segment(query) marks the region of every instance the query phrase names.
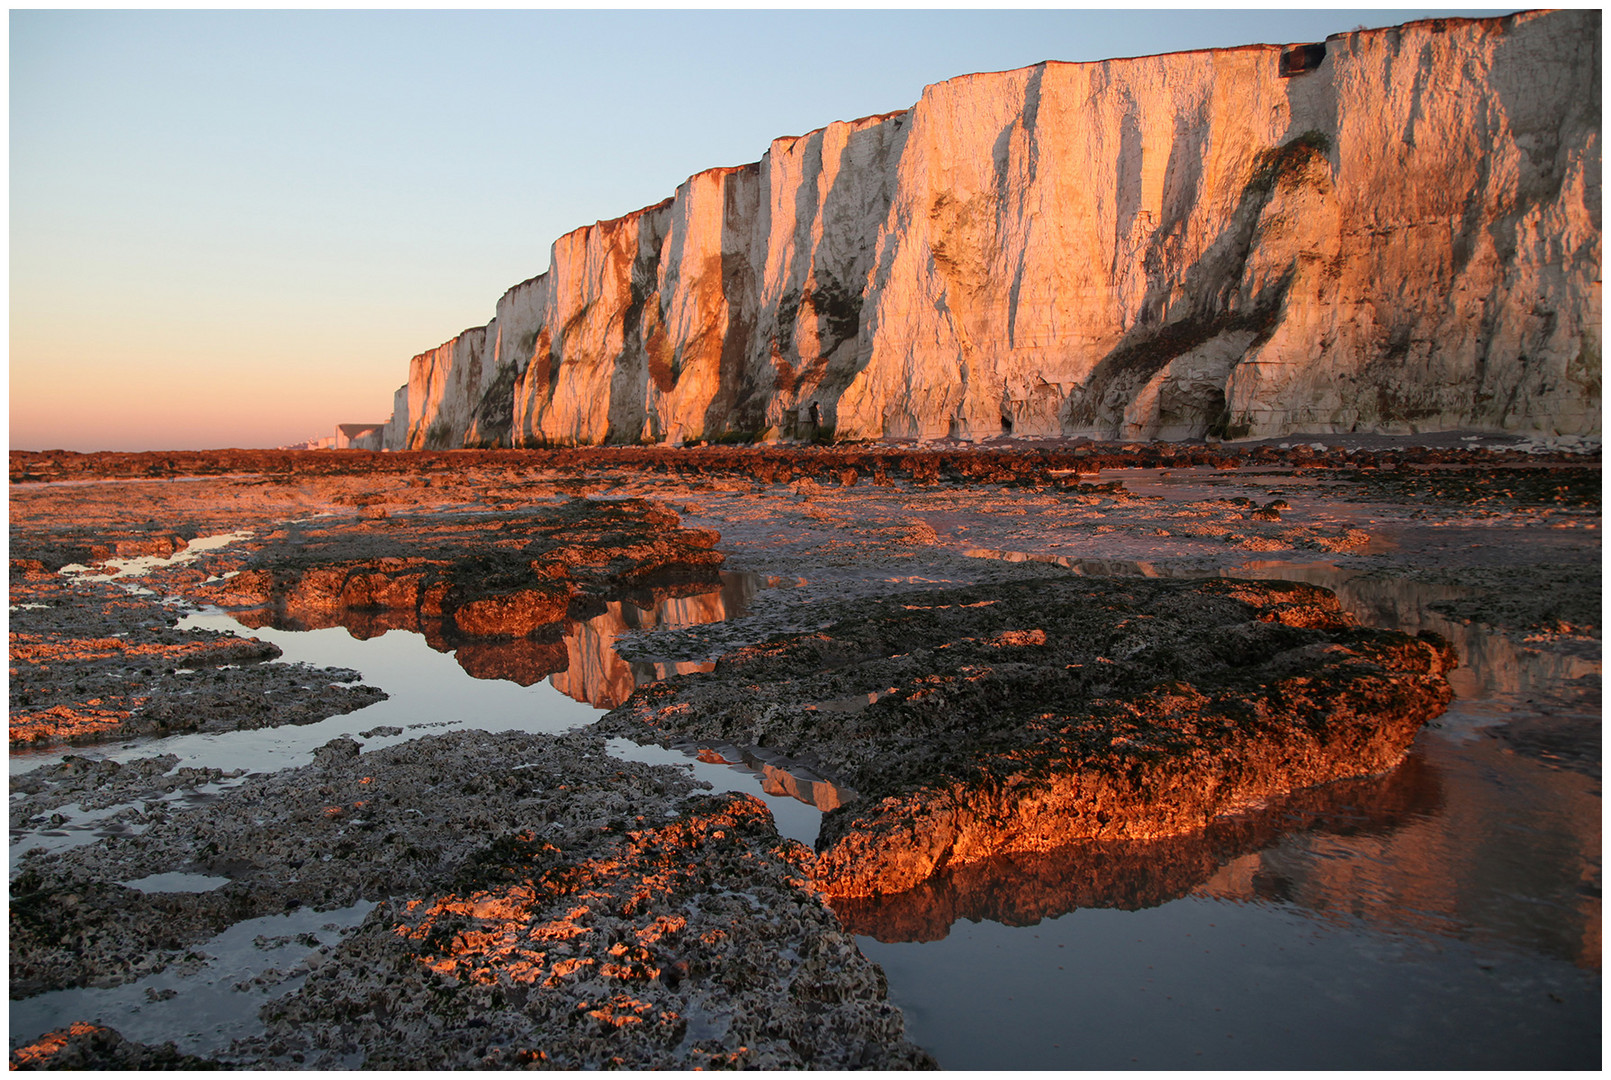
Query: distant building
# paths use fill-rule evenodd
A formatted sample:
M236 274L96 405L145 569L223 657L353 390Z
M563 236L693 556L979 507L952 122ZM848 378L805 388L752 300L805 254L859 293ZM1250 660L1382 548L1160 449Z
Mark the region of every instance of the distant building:
M328 436L321 438L315 438L296 443L281 446L276 449L293 451L308 450L333 449L336 441L334 436Z

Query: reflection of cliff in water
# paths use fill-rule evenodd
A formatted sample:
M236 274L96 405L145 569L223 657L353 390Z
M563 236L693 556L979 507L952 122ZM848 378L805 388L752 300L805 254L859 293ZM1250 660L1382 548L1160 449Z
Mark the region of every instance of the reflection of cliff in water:
M887 942L940 940L958 918L1025 926L1081 908L1117 908L1127 910L1154 907L1183 896L1212 879L1231 861L1259 851L1295 831L1325 832L1340 835L1383 834L1414 817L1432 815L1442 803L1441 779L1422 757L1413 753L1400 767L1384 775L1352 779L1295 792L1254 812L1216 820L1203 832L1150 841L1082 841L1051 852L1007 854L948 870L904 893L831 901L846 928ZM1282 882L1255 874L1250 881L1250 895L1282 900Z
M951 870L906 893L831 902L847 929L887 942L940 940L960 918L1024 927L1083 908L1141 909L1193 895L1232 901L1292 905L1330 922L1363 922L1381 931L1423 938L1489 939L1486 943L1525 949L1596 970L1601 964L1599 791L1596 780L1508 755L1495 740L1484 740L1469 754L1435 765L1427 748L1418 748L1393 772L1295 792L1253 813L1215 821L1202 833L1149 842L1082 842L1053 852L1008 855Z
M1258 850L1234 856L1192 891L1228 900L1278 899L1332 921L1363 920L1382 929L1425 937L1485 938L1487 944L1520 948L1597 970L1601 964L1600 860L1601 802L1598 779L1512 754L1501 739L1477 738L1452 754L1446 741L1426 737L1404 766L1432 757L1440 794L1437 812L1405 814L1391 829L1345 834L1330 830L1295 831Z
M769 748L755 746L741 748L728 744L675 744L670 748L690 754L709 764L721 764L750 771L757 776L764 791L771 795L786 795L825 812L836 809L856 799L858 795L854 790L833 780L822 772L819 761L791 758Z
M246 626L298 631L342 627L361 641L396 629L419 633L433 650L453 654L460 667L476 679L509 681L527 687L547 677L565 695L605 709L623 703L637 686L674 674L711 669L711 663L626 661L613 648L618 637L630 631L705 624L739 616L759 590L779 583L759 574L723 572L720 589L699 591L689 586L640 590L626 599L598 603L599 612L584 620L559 622L532 636L468 638L447 621L400 610L358 610L345 608L261 609L237 612L233 617Z
M610 601L601 613L568 629L564 638L565 664L552 675L550 683L567 696L603 708L613 708L623 703L636 687L676 674L713 670L710 662L627 661L614 648L617 638L626 632L699 625L740 616L756 592L776 582L758 574L723 572L721 589L684 596L662 596L642 605L628 601Z
M1127 576L1189 578L1209 576L1302 582L1327 588L1337 595L1340 605L1365 625L1394 629L1410 634L1429 629L1451 642L1462 665L1449 677L1458 698L1472 698L1535 692L1558 693L1575 680L1600 674L1599 659L1564 651L1527 648L1496 628L1481 623L1452 619L1430 609L1432 604L1460 598L1466 591L1458 586L1436 584L1342 568L1331 564L1255 561L1217 574L1171 564L1109 559L1071 559L1066 557L978 548L965 551L968 556L1014 562L1044 562L1086 577Z
M968 867L906 895L835 904L848 924L887 941L942 938L957 917L1024 924L1082 907L1144 907L1189 894L1236 901L1292 904L1327 920L1362 920L1379 928L1424 937L1485 938L1596 969L1601 963L1598 655L1532 648L1488 625L1445 617L1429 607L1464 596L1462 589L1313 564L1250 563L1224 576L1302 581L1327 587L1363 624L1440 633L1454 644L1464 666L1450 675L1458 697L1434 730L1424 731L1404 764L1392 774L1297 793L1268 810L1233 822L1216 822L1200 836L1126 847L1085 845L1054 854L1010 857ZM1113 560L1065 560L975 550L975 556L1054 562L1078 574L1164 577L1204 576L1174 567Z

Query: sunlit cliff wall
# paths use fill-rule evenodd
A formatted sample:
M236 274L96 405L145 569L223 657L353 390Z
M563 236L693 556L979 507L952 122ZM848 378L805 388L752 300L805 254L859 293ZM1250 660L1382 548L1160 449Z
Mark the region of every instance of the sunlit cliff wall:
M477 327L467 330L435 349L415 356L410 362L408 383L394 395L394 414L387 426L387 449L444 449L462 446L472 424L476 405L481 401L495 373L486 352L487 328ZM403 400L406 389L407 421L398 423L397 404ZM400 446L389 440L400 439Z
M1407 432L1456 428L1586 434L1599 431L1600 13L1568 10L1485 20L1438 20L1330 37L1312 69L1283 76L1283 46L1260 46L969 75L927 88L913 109L776 140L759 163L698 173L661 204L560 237L548 272L505 293L494 321L412 361L407 446L425 446L433 430L454 445L683 441L737 431L808 439L810 406L839 438L1083 434L1111 438L1265 437L1295 432Z

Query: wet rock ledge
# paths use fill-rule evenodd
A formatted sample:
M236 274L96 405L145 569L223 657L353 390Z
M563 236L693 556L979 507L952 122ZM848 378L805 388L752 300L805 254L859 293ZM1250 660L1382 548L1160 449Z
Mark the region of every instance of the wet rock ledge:
M231 609L256 609L277 626L304 629L341 625L366 635L397 627L420 631L428 637L462 641L525 637L557 631L567 618L584 619L601 611L607 601L655 589L663 593L680 585L692 591L717 585L724 556L713 549L719 537L712 531L682 528L675 512L643 499L603 501L573 499L519 513L403 515L323 526L283 526L231 578L192 586L186 594Z
M387 697L379 688L356 684L360 675L349 669L262 663L281 656L279 647L253 639L205 631L180 631L174 610L110 582L70 581L41 559L13 557L10 568L10 742L13 748L61 743L84 744L134 736L229 731L283 724L303 724L354 711Z
M835 899L903 892L943 871L1003 853L1049 851L1079 840L1147 840L1199 831L1220 815L1253 808L1276 795L1346 777L1383 772L1400 763L1421 724L1443 712L1452 695L1444 675L1456 662L1446 642L1358 627L1326 589L1286 582L1085 579L1062 577L840 605L820 632L784 636L729 654L707 675L688 675L643 689L597 726L645 742L703 742L765 747L814 766L861 797L825 815L813 877Z
M175 811L143 832L52 856L25 855L10 898L12 997L73 985L115 985L187 959L188 951L233 922L305 905L326 911L364 900L381 901L337 946L310 955L297 969L260 976L283 984L261 1012L267 1028L216 1056L225 1065L277 1068L654 1067L933 1067L932 1058L905 1039L903 1015L887 1001L885 981L809 885L810 851L779 836L763 803L746 795L700 795L685 771L616 760L590 731L560 736L466 731L367 752L353 739L333 740L310 766L246 780L206 808ZM231 882L206 894L141 893L118 883L176 870L226 876ZM35 1065L50 1061L49 1043L78 1062L94 1049L66 1036L28 1047Z

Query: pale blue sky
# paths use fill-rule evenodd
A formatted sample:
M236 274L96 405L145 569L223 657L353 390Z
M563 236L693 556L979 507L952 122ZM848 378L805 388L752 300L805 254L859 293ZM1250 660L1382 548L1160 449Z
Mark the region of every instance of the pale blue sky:
M760 159L772 138L915 104L924 85L968 72L1239 44L1320 40L1329 33L1435 15L1498 13L1427 8L1384 10L1108 13L1092 11L218 12L16 11L11 14L11 445L16 448L128 449L274 445L329 433L337 422L384 420L411 356L488 319L502 290L547 268L549 245L564 231L665 199L692 172Z

